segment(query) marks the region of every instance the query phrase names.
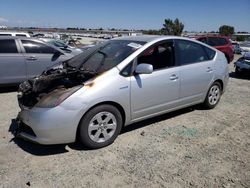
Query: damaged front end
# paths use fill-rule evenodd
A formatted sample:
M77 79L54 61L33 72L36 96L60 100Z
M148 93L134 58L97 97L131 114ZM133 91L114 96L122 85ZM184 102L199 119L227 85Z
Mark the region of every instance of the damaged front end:
M82 70L72 67L65 65L61 67L53 68L45 72L41 75L32 79L26 81L20 84L18 92L19 92L18 97L19 106L22 108L26 107L27 108L31 108L35 105L39 107L53 107L58 105L64 100L83 86L85 81L92 78L98 74L93 71Z

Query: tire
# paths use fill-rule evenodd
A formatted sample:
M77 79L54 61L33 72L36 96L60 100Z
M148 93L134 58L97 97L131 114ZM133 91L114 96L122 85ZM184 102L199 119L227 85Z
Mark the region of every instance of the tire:
M91 149L95 149L104 147L109 145L112 144L119 134L121 130L122 126L123 123L121 114L117 108L111 105L101 105L92 109L85 114L82 119L79 126L79 134L81 143L86 147Z
M222 92L222 88L220 83L218 82L214 82L210 87L207 93L206 99L205 100L203 104L203 106L207 109L212 109L217 105L220 100Z
M240 72L238 67L235 68L235 73L236 75L240 75Z

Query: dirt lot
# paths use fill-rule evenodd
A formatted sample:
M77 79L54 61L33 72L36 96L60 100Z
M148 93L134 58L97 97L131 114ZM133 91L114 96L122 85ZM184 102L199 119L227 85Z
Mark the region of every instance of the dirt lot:
M194 107L182 110L155 118L127 127L114 143L110 146L99 150L84 150L78 144L45 146L37 145L18 139L13 139L13 135L9 131L11 125L19 110L16 99L16 92L0 92L0 187L126 187L238 187L250 187L250 79L236 78L232 72L228 87L219 104L215 109L209 111ZM232 63L229 68L233 71Z

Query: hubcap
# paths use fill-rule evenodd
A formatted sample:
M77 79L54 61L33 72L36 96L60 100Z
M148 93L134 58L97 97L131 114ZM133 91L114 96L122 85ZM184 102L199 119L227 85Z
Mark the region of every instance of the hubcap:
M211 105L215 105L218 101L220 97L220 90L219 86L215 85L213 86L212 86L209 92L208 100L210 104Z
M106 142L108 140L114 135L117 125L117 122L115 117L112 113L108 112L101 112L97 114L91 119L91 120L88 127L88 134L91 140L98 143Z

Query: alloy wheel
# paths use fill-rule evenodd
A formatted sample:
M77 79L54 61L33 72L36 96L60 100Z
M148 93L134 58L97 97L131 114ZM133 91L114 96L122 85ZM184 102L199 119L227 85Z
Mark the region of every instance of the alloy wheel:
M106 142L108 140L113 136L116 130L117 126L117 121L115 117L112 113L108 112L100 112L94 116L90 121L88 128L88 134L90 139L95 142L100 143Z
M208 98L208 102L209 100L210 105L215 105L217 102L218 104L218 102L220 98L220 89L218 85L215 85L211 87L209 93Z

